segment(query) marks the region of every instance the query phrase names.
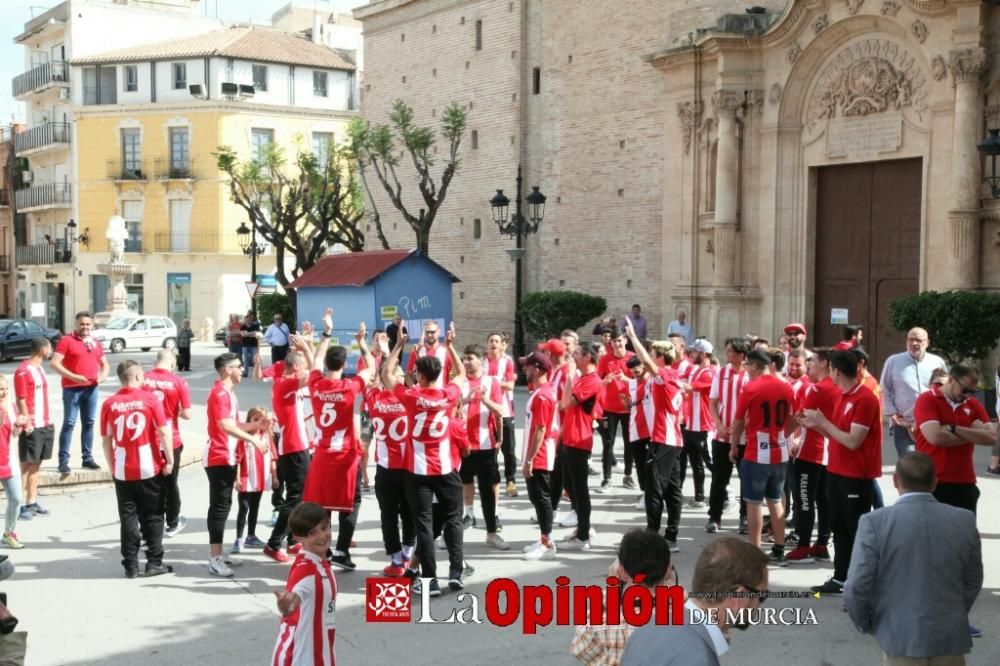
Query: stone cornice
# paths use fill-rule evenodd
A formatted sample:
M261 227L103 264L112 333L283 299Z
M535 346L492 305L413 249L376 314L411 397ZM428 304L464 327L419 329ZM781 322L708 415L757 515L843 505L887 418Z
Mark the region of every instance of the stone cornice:
M982 75L989 67L989 57L985 48L968 48L950 51L948 64L956 81L978 81Z
M743 104L745 100L743 92L735 90L717 90L712 93L711 100L711 104L713 109L717 115L728 115L735 116L736 113Z
M212 101L199 103L191 102L121 105L82 106L74 107L74 118L111 117L126 115L151 115L171 113L210 113L243 114L251 113L348 121L361 114L357 111L311 109L300 107L282 105L250 104L243 102Z

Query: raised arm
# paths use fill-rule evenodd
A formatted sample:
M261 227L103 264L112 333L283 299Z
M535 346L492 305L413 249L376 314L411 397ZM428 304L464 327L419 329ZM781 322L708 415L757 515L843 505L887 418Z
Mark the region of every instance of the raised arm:
M399 382L396 376L396 371L399 364L399 358L405 345L407 338L406 333L400 332L397 338L397 343L382 364L380 374L383 386L388 390L392 391Z
M323 371L326 352L329 347L331 337L333 329L333 312L332 308L325 308L323 319L323 330L321 342L315 351L313 361L310 365L311 369Z
M446 334L446 345L454 367L456 371L456 374L452 381L460 386L467 384L467 378L463 362L461 357L458 353L454 344L456 337L454 322L452 321Z
M364 369L358 372L356 375L368 384L372 382L375 375L375 364L374 359L366 343L366 326L364 322L360 322L358 330L355 335L365 366Z
M654 375L658 374L660 369L646 350L644 346L637 336L633 325L631 319L626 319L625 324L625 330L636 354L650 373Z

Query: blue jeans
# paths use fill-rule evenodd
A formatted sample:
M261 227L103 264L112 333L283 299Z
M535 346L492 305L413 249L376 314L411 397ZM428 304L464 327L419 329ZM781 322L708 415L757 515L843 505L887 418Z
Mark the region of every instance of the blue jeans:
M82 446L82 458L84 462L93 460L92 450L93 446L94 428L97 412L98 402L98 394L96 385L86 387L72 388L63 388L63 403L64 413L63 422L59 437L59 463L61 467L69 465L71 441L79 413L82 420L81 442Z
M258 347L250 347L244 346L242 349L243 377L248 377L253 370L253 369L258 351Z
M907 451L911 451L915 449L915 444L911 437L907 428L902 426L898 426L892 425L891 430L898 458L901 458Z

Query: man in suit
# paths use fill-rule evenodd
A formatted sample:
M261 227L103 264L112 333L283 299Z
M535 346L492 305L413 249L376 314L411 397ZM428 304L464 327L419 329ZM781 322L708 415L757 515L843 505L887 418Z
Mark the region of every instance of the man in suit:
M757 609L766 597L768 586L768 556L755 546L737 537L724 537L707 544L698 557L690 590L692 594L685 606L685 623L681 625L665 625L649 624L637 629L628 641L621 661L621 666L718 666L720 656L729 651L730 629L728 610L736 614L740 609ZM694 621L689 623L688 618L707 613L718 617L718 624ZM744 631L750 624L740 624L734 627Z
M935 467L930 457L920 452L907 452L899 459L893 479L901 497L894 505L862 516L855 541L845 591L845 605L854 623L862 632L874 634L883 651L885 666L951 666L965 664L964 654L970 651L972 644L967 616L982 586L983 576L981 545L974 514L970 511L939 503L932 494L936 485Z

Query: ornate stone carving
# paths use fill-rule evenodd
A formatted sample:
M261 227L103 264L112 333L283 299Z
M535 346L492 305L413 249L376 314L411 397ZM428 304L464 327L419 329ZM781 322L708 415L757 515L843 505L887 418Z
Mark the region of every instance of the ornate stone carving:
M794 63L798 58L802 51L802 49L798 43L794 43L787 49L786 56L789 63Z
M897 43L876 39L872 39L849 46L835 57L821 75L813 91L807 114L807 123L813 125L820 120L843 116L859 116L891 110L912 109L922 122L927 105L926 76L911 54Z
M982 74L989 66L988 54L984 48L969 48L949 52L949 66L956 81L978 81Z
M702 110L702 103L699 101L689 101L676 104L679 118L680 116L683 133L684 153L689 155L693 129Z
M748 93L747 102L751 110L754 115L761 115L763 112L765 97L763 90L753 90Z
M947 66L943 57L939 55L934 57L931 63L931 72L934 79L941 82L947 75Z
M816 18L813 22L812 26L815 33L817 35L829 25L828 14L822 14Z
M768 101L771 105L777 105L781 100L783 89L781 83L775 82L771 87L769 92Z
M884 0L880 12L884 16L896 17L901 7L901 5L895 0Z
M852 15L856 15L864 3L864 0L846 0L848 8L849 13Z
M985 109L984 115L987 127L994 128L1000 126L1000 105L988 105ZM1000 222L999 218L997 222Z
M735 115L744 102L744 98L742 91L728 90L717 90L712 94L711 101L712 107L717 115Z
M929 34L929 30L925 23L917 19L911 26L911 32L918 41L921 44L925 42Z

